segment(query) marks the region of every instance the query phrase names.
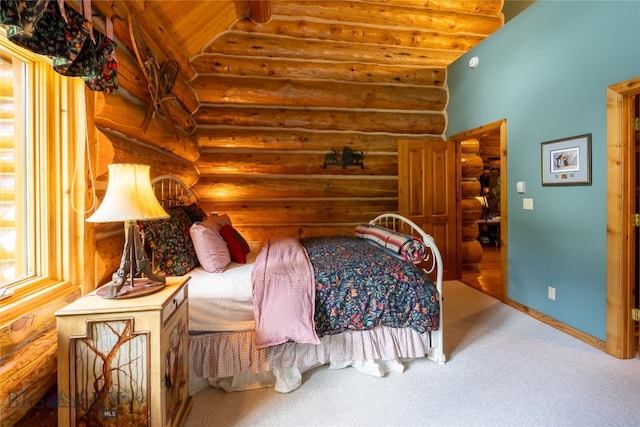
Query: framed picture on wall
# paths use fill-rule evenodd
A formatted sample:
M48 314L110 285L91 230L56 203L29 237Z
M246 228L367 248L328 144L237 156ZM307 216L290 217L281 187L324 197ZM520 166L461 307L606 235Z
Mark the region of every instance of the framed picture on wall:
M591 134L585 134L568 138L559 139L542 143L541 157L542 163L542 186L563 185L591 185Z

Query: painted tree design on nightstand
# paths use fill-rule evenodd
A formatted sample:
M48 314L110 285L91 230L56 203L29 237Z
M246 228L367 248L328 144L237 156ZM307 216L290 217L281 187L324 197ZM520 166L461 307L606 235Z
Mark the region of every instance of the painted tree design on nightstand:
M133 334L133 318L124 320L89 322L87 336L73 339L71 350L75 353L75 377L72 381L75 411L76 425L113 426L120 425L129 425L144 426L148 424L148 337L146 333Z
M187 334L186 329L182 321L179 321L170 332L169 347L165 355L166 416L167 421L171 420L177 415L182 403L182 391L186 384L186 380L183 367L184 366Z

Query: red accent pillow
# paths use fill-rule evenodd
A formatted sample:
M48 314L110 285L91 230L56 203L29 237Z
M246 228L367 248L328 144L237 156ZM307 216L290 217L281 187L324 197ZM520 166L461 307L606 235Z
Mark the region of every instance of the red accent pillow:
M250 251L250 247L246 241L235 228L227 224L221 228L219 232L227 244L227 245L232 261L244 264L246 261L246 256Z

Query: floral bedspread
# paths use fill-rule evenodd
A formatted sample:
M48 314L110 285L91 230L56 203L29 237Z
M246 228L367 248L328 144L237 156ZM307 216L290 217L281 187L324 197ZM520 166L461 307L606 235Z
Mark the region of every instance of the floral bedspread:
M318 337L344 332L350 330L367 330L379 325L398 328L410 327L421 333L439 328L440 297L435 286L423 271L409 262L403 261L364 240L353 237L324 237L300 239L314 268L316 283L315 321Z

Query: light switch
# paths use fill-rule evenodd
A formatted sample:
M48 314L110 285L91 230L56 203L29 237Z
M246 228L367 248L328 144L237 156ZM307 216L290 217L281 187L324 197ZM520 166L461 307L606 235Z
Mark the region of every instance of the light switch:
M533 199L531 198L524 198L523 201L523 209L526 210L533 210Z
M525 193L525 182L523 181L518 181L516 184L516 189L518 193Z

